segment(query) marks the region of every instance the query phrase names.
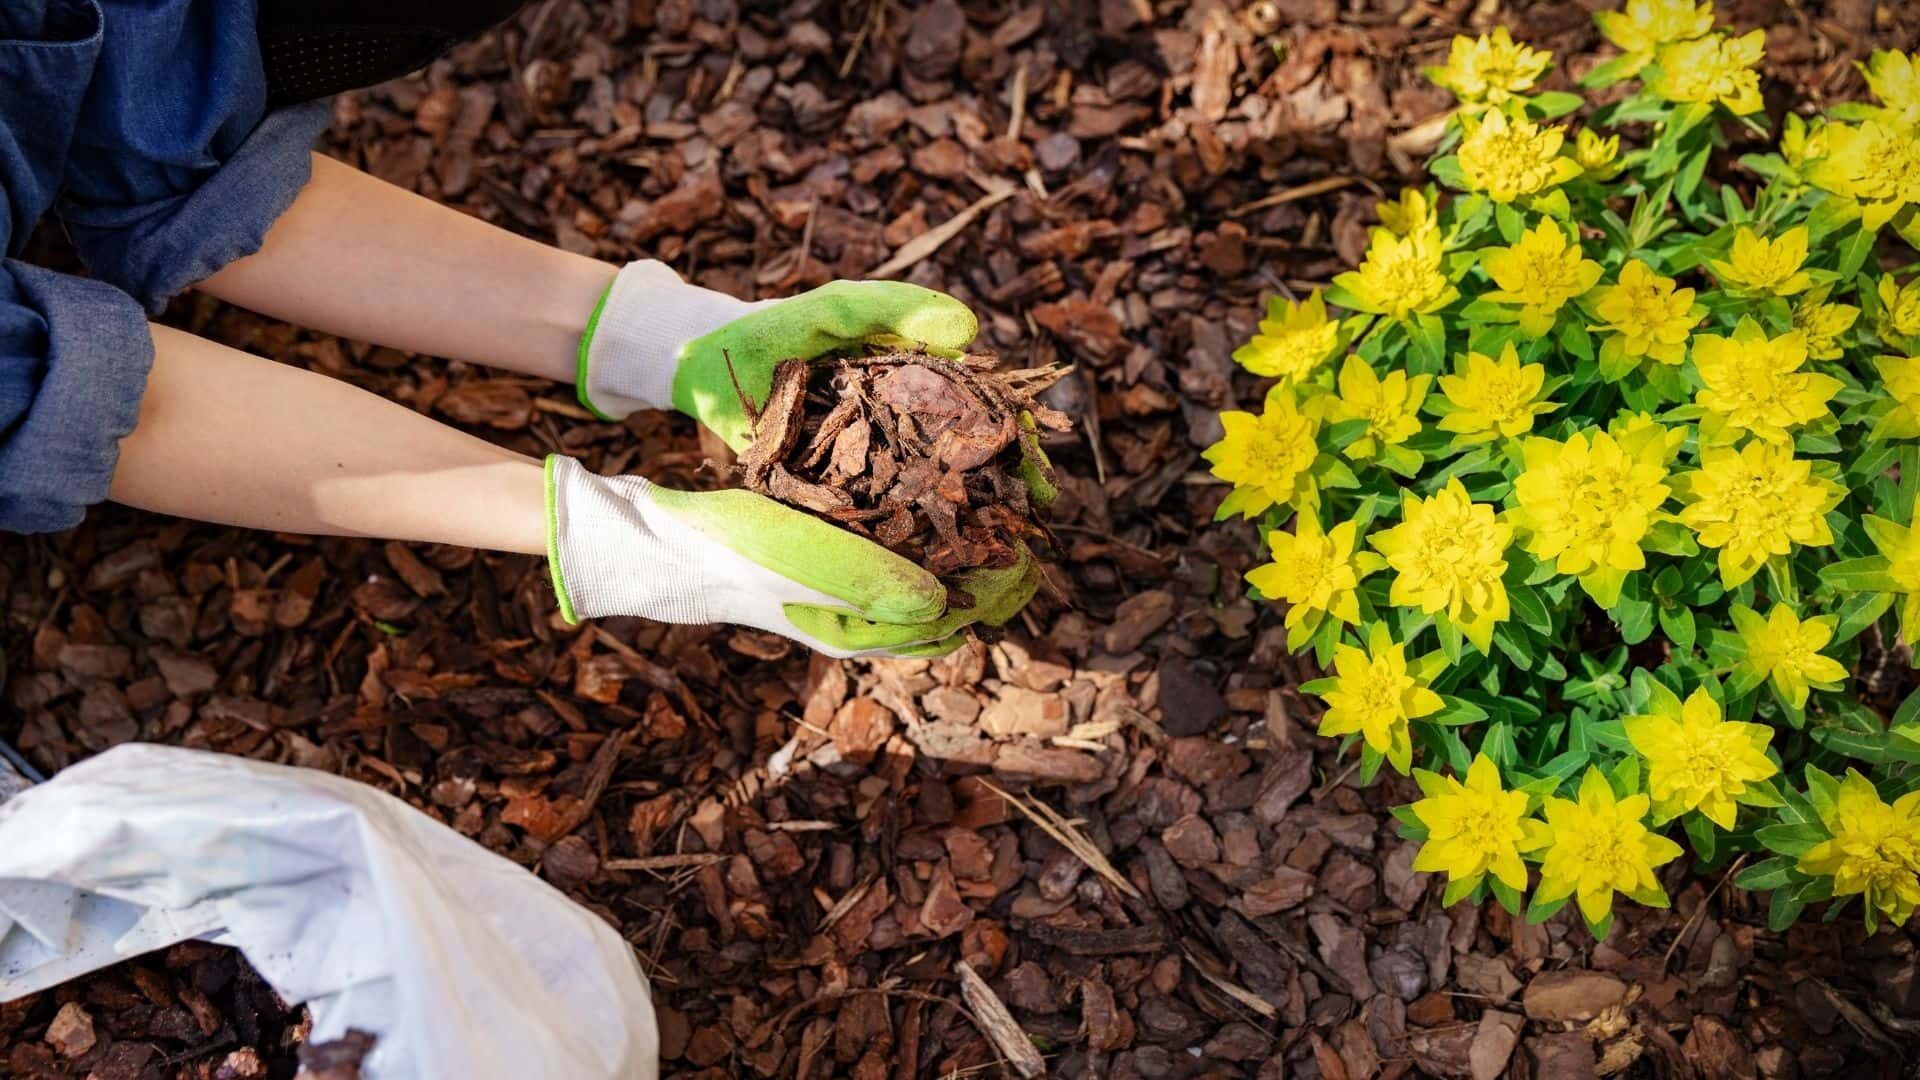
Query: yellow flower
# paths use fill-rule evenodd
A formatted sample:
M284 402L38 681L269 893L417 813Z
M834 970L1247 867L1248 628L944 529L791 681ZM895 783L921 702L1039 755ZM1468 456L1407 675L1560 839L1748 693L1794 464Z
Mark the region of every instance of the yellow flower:
M1765 754L1773 730L1765 725L1725 720L1719 704L1704 687L1694 690L1684 703L1663 688L1656 692L1652 714L1627 717L1622 725L1630 743L1646 762L1648 789L1657 825L1695 809L1725 831L1734 828L1738 802L1755 802L1763 798L1750 788L1776 774L1779 768Z
M1920 532L1876 515L1866 515L1862 520L1863 526L1879 552L1890 563L1887 573L1893 585L1892 591L1904 598L1901 610L1901 634L1909 643L1920 642Z
M1425 797L1411 804L1410 811L1429 831L1412 864L1415 872L1446 872L1453 891L1471 892L1488 873L1511 890L1522 891L1527 887L1527 872L1520 853L1539 847L1546 839L1543 823L1527 817L1528 793L1503 789L1498 765L1483 753L1476 756L1466 773L1465 782L1418 769L1413 774Z
M1435 84L1453 93L1462 103L1473 106L1497 105L1531 88L1552 62L1552 53L1514 42L1506 26L1499 26L1490 34L1473 39L1458 35L1453 38L1447 64L1443 67L1428 67L1425 72Z
M1659 75L1646 88L1661 100L1682 103L1721 103L1738 116L1756 112L1763 107L1758 74L1754 68L1764 56L1765 32L1758 29L1735 39L1718 34L1691 41L1671 43L1658 48Z
M1718 564L1723 584L1730 589L1751 578L1770 556L1790 554L1795 545L1830 546L1834 540L1824 516L1845 497L1845 488L1812 472L1812 462L1794 458L1791 445L1754 440L1737 450L1725 447L1702 448L1700 469L1676 477L1676 489L1686 503L1678 517L1695 531L1701 545L1719 549Z
M1328 706L1317 732L1328 737L1359 733L1368 747L1382 755L1401 773L1407 773L1411 760L1410 721L1439 712L1445 702L1428 686L1429 678L1408 663L1403 645L1392 642L1385 624L1376 623L1369 627L1367 651L1343 643L1334 647L1335 688L1320 694Z
M1872 436L1877 439L1902 439L1920 436L1920 360L1912 357L1881 356L1874 362L1893 407L1876 425Z
M1905 794L1889 807L1866 777L1849 768L1830 805L1817 804L1819 815L1831 838L1800 855L1798 869L1808 875L1832 878L1835 896L1864 895L1870 923L1876 911L1900 925L1906 922L1920 903L1920 795L1920 791Z
M1911 130L1920 128L1920 65L1916 65L1914 56L1897 51L1884 50L1876 52L1860 67L1871 91L1882 103L1882 118L1888 123Z
M1618 157L1621 141L1618 135L1602 137L1590 128L1583 128L1576 134L1574 158L1590 178L1603 181L1611 179L1624 169L1624 164L1618 161Z
M1505 203L1546 191L1581 175L1582 169L1578 162L1560 155L1565 131L1559 126L1545 128L1525 119L1512 119L1495 109L1477 121L1461 118L1466 132L1456 154L1467 190L1486 193L1494 202Z
M1600 288L1593 302L1593 311L1612 335L1602 344L1602 365L1616 364L1628 359L1648 358L1667 365L1679 365L1685 361L1687 340L1697 320L1694 312L1695 290L1677 288L1675 279L1659 276L1645 263L1635 258L1622 266L1617 284Z
M1477 352L1466 353L1454 374L1440 376L1438 382L1445 400L1454 407L1437 422L1440 429L1460 436L1455 442L1464 445L1486 442L1500 436L1515 438L1530 432L1536 417L1552 411L1558 403L1538 400L1545 381L1545 368L1537 364L1522 365L1514 343L1508 342L1497 360Z
M1384 228L1395 236L1408 237L1438 228L1437 208L1424 188L1408 187L1402 189L1397 200L1376 203L1376 211Z
M1573 895L1590 926L1600 924L1610 917L1613 894L1617 891L1646 906L1665 907L1669 900L1652 871L1682 854L1677 844L1648 830L1644 823L1651 800L1644 792L1618 800L1600 770L1590 767L1580 784L1578 802L1553 796L1546 800L1545 811L1550 838L1534 898L1536 904L1549 904Z
M1880 303L1878 329L1881 337L1903 344L1909 343L1920 337L1920 278L1915 279L1902 288L1890 275L1880 279L1876 292Z
M1581 247L1571 242L1560 224L1545 218L1511 247L1490 249L1483 256L1482 265L1500 288L1485 295L1489 301L1520 305L1519 325L1524 333L1536 338L1548 334L1566 302L1591 290L1603 275L1599 263L1585 259Z
M1512 537L1512 527L1497 520L1492 505L1473 503L1457 478L1450 478L1445 488L1424 500L1403 489L1402 524L1375 534L1369 542L1384 555L1396 574L1388 598L1394 606L1415 607L1429 615L1444 612L1452 623L1485 654L1490 652L1494 625L1510 617L1509 599L1501 578L1508 566L1504 553Z
M1725 286L1736 292L1755 295L1791 296L1806 290L1810 283L1809 275L1801 269L1808 256L1809 231L1804 225L1793 228L1772 241L1761 238L1750 227L1742 226L1734 238L1728 260L1709 260L1709 264Z
M1602 34L1635 61L1623 74L1630 77L1652 59L1661 45L1702 37L1712 31L1714 23L1714 8L1711 1L1696 4L1693 0L1629 0L1620 12L1599 12L1595 17Z
M1398 367L1390 371L1384 379L1378 377L1368 363L1356 354L1348 354L1338 377L1339 395L1326 403L1328 418L1334 422L1362 419L1367 421L1365 433L1345 448L1346 455L1356 459L1372 458L1384 446L1399 445L1422 428L1417 414L1425 400L1432 382L1431 375L1410 376Z
M1809 359L1821 361L1840 360L1844 354L1843 336L1858 322L1861 312L1856 306L1825 302L1826 290L1809 294L1792 311L1792 326L1805 336Z
M1275 392L1268 395L1263 413L1257 417L1247 412L1230 411L1220 414L1225 436L1202 455L1212 464L1212 475L1236 486L1219 510L1222 517L1241 512L1252 518L1277 504L1305 507L1317 504L1317 488L1310 472L1317 455L1318 420L1301 413L1291 391L1279 386Z
M1522 452L1524 470L1514 483L1517 510L1512 521L1527 534L1526 549L1542 561L1553 561L1560 573L1575 576L1602 607L1613 607L1626 575L1646 565L1641 543L1652 525L1663 517L1659 509L1670 493L1667 478L1668 431L1652 422L1630 426L1617 435L1596 431L1575 433L1562 442L1541 438L1527 439Z
M1818 616L1802 621L1788 604L1776 604L1765 619L1746 605L1735 604L1731 610L1733 622L1746 651L1741 666L1759 678L1770 679L1778 693L1796 709L1804 708L1811 687L1831 691L1839 688L1849 674L1846 667L1819 652L1833 639L1835 616Z
M1828 403L1844 384L1826 374L1799 372L1808 352L1803 333L1793 330L1770 340L1756 322L1743 319L1730 338L1703 334L1694 341L1694 361L1704 386L1695 395L1695 403L1707 412L1702 424L1702 438L1711 441L1733 441L1733 435L1744 430L1770 442L1789 443L1789 429L1829 415Z
M1780 141L1780 151L1787 164L1797 171L1812 162L1817 161L1827 156L1827 141L1828 121L1823 117L1804 119L1796 113L1787 113Z
M1906 206L1920 201L1920 140L1913 130L1872 119L1858 125L1832 124L1823 133L1827 152L1807 168L1807 180L1815 186L1859 203L1865 228L1880 229Z
M1295 303L1276 296L1269 301L1267 317L1259 323L1258 331L1248 342L1233 353L1233 358L1254 375L1292 380L1303 380L1340 347L1340 327L1337 321L1330 320L1320 290L1313 290L1305 301Z
M1334 282L1353 296L1359 309L1404 321L1414 315L1436 311L1457 299L1458 293L1441 271L1442 245L1438 228L1429 228L1402 238L1383 229L1374 231L1366 258L1358 269L1335 276Z
M1649 413L1629 413L1622 411L1609 423L1607 431L1625 447L1641 438L1650 439L1662 448L1656 459L1664 466L1670 466L1686 442L1688 430L1684 424L1669 428L1662 425ZM1629 450L1633 454L1639 451Z
M1361 616L1356 591L1361 580L1385 564L1372 552L1356 552L1356 525L1353 521L1341 522L1325 533L1316 514L1305 510L1296 517L1295 533L1272 531L1268 538L1272 561L1248 571L1246 578L1266 599L1283 601L1290 606L1284 622L1289 631L1297 631L1302 645L1329 615L1346 624L1357 624ZM1299 648L1291 634L1289 648Z

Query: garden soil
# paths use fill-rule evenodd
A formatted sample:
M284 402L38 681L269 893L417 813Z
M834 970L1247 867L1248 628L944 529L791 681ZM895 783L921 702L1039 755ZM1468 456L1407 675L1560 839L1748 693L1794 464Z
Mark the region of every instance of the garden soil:
M653 255L713 287L758 298L877 273L951 291L982 314L982 343L1014 369L1072 365L1043 400L1073 423L1045 440L1059 471L1050 587L1004 637L934 662L836 663L754 631L612 619L565 627L538 561L441 547L265 535L100 508L75 532L0 544L1 631L13 674L0 731L49 772L121 741L147 739L327 769L389 790L562 888L624 931L653 979L669 1076L1474 1077L1906 1075L1920 1037L1920 955L1907 932L1865 935L1854 916L1767 933L1759 900L1723 887L1728 872L1669 867L1670 911L1627 910L1599 945L1562 915L1529 928L1495 908L1446 907L1385 812L1413 789L1394 777L1364 788L1315 725L1276 612L1243 598L1256 538L1246 524L1210 524L1222 496L1198 455L1219 433L1217 411L1258 400L1229 358L1272 294L1321 284L1361 256L1374 201L1415 176L1449 101L1419 76L1454 35L1506 21L1577 74L1596 62L1590 3L1071 0L790 2L538 0L507 26L412 78L339 99L325 151L512 230L615 261ZM531 455L559 451L678 486L715 485L728 475L724 449L675 417L596 423L565 387L326 338L189 296L167 318L224 342L347 380ZM1853 60L1920 40L1920 9L1887 0L1733 0L1722 12L1768 33L1769 111L1824 106L1862 92ZM97 1037L136 1047L134 1077L211 1076L227 1051L183 1060L161 1036L102 1015L154 994L123 969L0 1011L0 1073L87 1076L53 1027L67 1002L85 1002ZM167 957L138 968L182 981Z

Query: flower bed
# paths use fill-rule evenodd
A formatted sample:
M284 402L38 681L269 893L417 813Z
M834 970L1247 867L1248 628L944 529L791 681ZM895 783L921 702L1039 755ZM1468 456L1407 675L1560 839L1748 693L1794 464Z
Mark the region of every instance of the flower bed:
M1732 156L1729 133L1765 130L1757 72L1765 34L1716 31L1711 3L1635 0L1597 20L1622 53L1582 80L1591 92L1632 80L1595 108L1579 94L1534 91L1553 59L1500 31L1459 40L1432 78L1460 99L1425 186L1383 205L1363 263L1303 300L1278 299L1236 360L1273 382L1260 414L1229 412L1207 460L1233 490L1219 510L1259 521L1272 559L1247 575L1255 596L1286 603L1290 649L1311 652L1332 674L1307 686L1327 703L1320 730L1358 748L1361 775L1410 770L1424 797L1397 811L1406 835L1424 842L1415 869L1447 873L1446 902L1489 897L1537 922L1573 901L1596 937L1608 933L1615 896L1664 907L1657 871L1687 852L1703 867L1738 867L1738 887L1772 891L1770 921L1778 929L1821 900L1830 919L1860 895L1867 923L1907 920L1920 898L1920 695L1882 711L1862 675L1920 630L1920 544L1909 528L1920 476L1920 281L1905 280L1920 193L1920 74L1906 54L1878 52L1863 70L1876 101L1788 119L1773 154Z

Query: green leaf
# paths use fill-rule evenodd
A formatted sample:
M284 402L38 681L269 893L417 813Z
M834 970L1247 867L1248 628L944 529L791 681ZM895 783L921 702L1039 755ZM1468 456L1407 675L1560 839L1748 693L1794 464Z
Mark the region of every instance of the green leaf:
M1839 275L1843 278L1850 278L1858 274L1873 250L1878 237L1877 230L1869 230L1864 227L1850 235L1845 243L1841 246L1838 268Z
M1774 824L1760 827L1755 833L1756 840L1765 848L1780 855L1797 858L1829 838L1826 830L1818 825L1806 824Z
M1425 722L1446 726L1459 726L1481 722L1489 718L1487 711L1471 701L1461 697L1443 696L1444 706L1439 712L1421 719Z
M1663 631L1674 644L1683 650L1690 649L1694 643L1696 630L1694 613L1690 607L1683 605L1669 607L1662 605L1659 609L1659 622Z
M1535 590L1526 586L1515 586L1508 589L1509 603L1513 613L1525 627L1550 637L1553 632L1553 620L1545 604Z
M1586 103L1582 95L1561 91L1547 91L1532 96L1527 100L1528 111L1544 119L1552 119L1567 115L1579 109Z
M1776 889L1772 895L1768 916L1768 927L1772 932L1781 933L1791 927L1805 908L1805 904L1792 898L1787 889Z
M1885 556L1875 556L1845 560L1827 565L1819 571L1821 582L1843 592L1874 591L1897 591L1899 587L1890 574L1890 564Z
M1449 876L1443 896L1443 906L1450 906L1468 898L1476 891L1481 883L1481 879L1466 879L1456 878Z
M1711 863L1714 858L1717 842L1714 824L1701 813L1688 813L1683 820L1683 827L1698 858L1703 863Z
M1572 894L1548 903L1539 902L1537 891L1535 898L1529 906L1526 915L1526 922L1531 925L1535 925L1545 922L1565 906L1572 897Z
M1759 861L1744 868L1735 876L1734 883L1737 887L1752 891L1768 891L1783 887L1791 881L1795 872L1796 860L1784 857L1776 856Z
M1502 907L1512 914L1519 915L1523 909L1525 898L1520 891L1506 885L1489 873L1484 880Z
M1815 741L1834 753L1875 764L1898 762L1911 764L1920 763L1920 745L1904 738L1893 736L1886 732L1868 733L1838 728L1815 728L1812 732Z
M1890 608L1895 598L1893 594L1885 592L1863 592L1853 594L1841 608L1840 615L1831 644L1835 645L1851 640L1871 626Z
M1628 54L1614 57L1590 70L1579 81L1579 85L1587 90L1608 87L1634 75L1645 60Z
M1422 314L1417 316L1410 329L1415 365L1415 373L1437 374L1445 369L1446 359L1446 329L1443 321L1438 315Z
M1517 244L1526 232L1525 216L1518 208L1509 203L1496 205L1495 210L1496 225L1503 239L1510 245Z
M1623 640L1627 645L1634 645L1646 640L1652 633L1655 621L1654 606L1649 600L1623 597L1610 613L1618 626Z

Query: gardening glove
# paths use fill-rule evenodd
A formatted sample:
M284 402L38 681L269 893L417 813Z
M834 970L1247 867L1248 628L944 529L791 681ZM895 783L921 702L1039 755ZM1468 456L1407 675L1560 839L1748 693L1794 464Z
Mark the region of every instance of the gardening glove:
M780 634L831 656L935 656L959 646L965 625L1004 622L1031 598L1039 573L1029 556L1009 571L976 571L961 582L976 601L966 609L949 610L947 589L935 576L909 561L828 522L743 490L684 492L663 489L638 476L600 477L564 455L546 458L549 565L562 614L569 621L608 615L633 615L671 623L736 623Z
M662 262L646 260L624 266L599 304L581 341L576 386L581 403L602 419L618 419L642 408L673 408L702 422L738 452L751 443L752 421L739 399L743 391L758 409L769 396L774 366L786 359L813 359L868 342L904 339L947 351L963 349L976 335L979 324L970 310L950 296L907 283L835 281L793 298L750 303L684 281Z

